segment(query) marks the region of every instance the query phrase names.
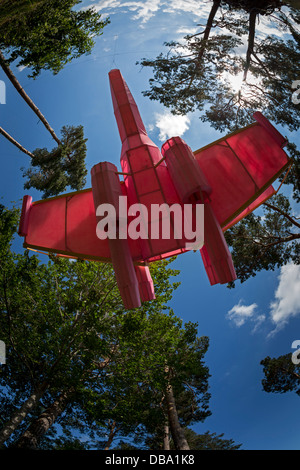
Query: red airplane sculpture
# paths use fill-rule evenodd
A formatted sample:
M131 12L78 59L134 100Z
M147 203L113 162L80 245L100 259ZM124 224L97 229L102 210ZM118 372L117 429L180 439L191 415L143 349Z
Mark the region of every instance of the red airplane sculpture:
M186 143L179 137L170 138L162 145L162 152L148 137L136 104L119 70L114 69L109 74L114 111L122 144L121 155L121 173L113 163L105 162L96 164L91 171L92 188L34 202L30 196L24 196L18 235L25 237L24 247L45 253L55 253L60 256L103 262L112 262L120 292L125 308L130 309L139 307L142 303L156 298L149 268L149 263L189 251L187 236L176 237L174 222L170 217L171 227L169 237L142 237L134 239L124 235L124 221L120 215L120 200L126 200L128 207L138 204L148 209L146 224L151 224L151 206L166 204L169 208L173 205L191 205L194 210L200 204L204 209L204 243L200 250L205 269L211 285L227 283L236 279L232 258L224 238L225 231L255 209L275 193L272 183L291 163L283 148L287 141L259 111L254 114L255 122L242 129L212 143L193 153ZM116 237L99 238L97 227L104 215L98 211L99 206L108 204L116 209ZM125 228L129 226L132 216L129 210ZM122 182L118 175L124 176ZM123 232L119 229L123 223Z

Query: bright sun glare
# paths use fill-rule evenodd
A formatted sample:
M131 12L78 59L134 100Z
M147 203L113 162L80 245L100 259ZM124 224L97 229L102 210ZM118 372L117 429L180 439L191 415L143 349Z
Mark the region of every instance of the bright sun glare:
M236 93L237 93L242 90L243 86L247 84L258 85L259 85L260 81L257 77L254 77L249 71L247 75L247 80L245 83L243 80L244 74L243 70L236 75L230 74L228 73L224 74L223 78L227 85L230 85L231 89Z
M235 75L227 74L226 79L227 83L228 81L234 91L237 92L241 90L243 83L243 72L238 73L240 74Z

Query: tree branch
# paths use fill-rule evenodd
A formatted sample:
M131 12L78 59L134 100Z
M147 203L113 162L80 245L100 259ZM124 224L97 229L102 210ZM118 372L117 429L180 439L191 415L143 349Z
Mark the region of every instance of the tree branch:
M50 125L46 119L24 90L19 82L13 73L8 65L2 52L0 50L0 65L10 81L21 96L28 105L34 112L39 118L51 135L58 145L61 145L61 142Z
M256 9L252 9L249 16L249 30L248 43L248 47L246 57L246 65L245 65L243 81L246 81L248 72L249 70L251 59L253 52L254 48L255 32L256 21L257 15L257 11Z
M0 128L0 133L8 140L20 150L24 153L26 154L32 158L34 158L34 156L31 152L26 149L20 144L11 136L1 127Z
M291 223L299 228L300 228L300 224L295 221L291 216L281 209L269 203L265 203L263 204L273 210L278 212L289 220Z

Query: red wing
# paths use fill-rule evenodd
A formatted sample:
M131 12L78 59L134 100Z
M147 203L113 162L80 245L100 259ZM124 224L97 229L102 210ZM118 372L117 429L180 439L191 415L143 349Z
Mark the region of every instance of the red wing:
M259 121L247 127L194 152L194 155L212 190L210 198L213 210L222 228L228 227L235 220L239 220L252 210L259 206L267 194L271 195L272 189L268 189L272 183L290 164L290 160L282 148L287 142L270 123L259 113L255 113L254 117ZM262 196L267 189L266 195ZM237 217L243 213L242 217Z
M224 232L234 225L238 223L240 221L245 217L255 210L262 204L265 202L276 193L276 192L272 185L271 185L252 203L228 224L222 227L223 232Z
M25 214L25 197L23 208L19 234L25 236L24 247L29 248L48 253L52 252L69 257L110 261L110 255L108 241L98 239L96 232L96 219L93 199L92 190L86 190L35 202L28 208Z
M107 262L111 261L109 244L108 240L102 240L97 237L96 232L97 219L96 219L92 189L89 189L31 203L31 197L25 195L19 230L19 235L24 237L24 247L30 249L45 253L53 253L67 257ZM128 241L132 258L135 262L143 260L139 244L129 238ZM166 252L159 252L154 255L150 261L154 261L178 254L185 250L166 250ZM165 248L170 248L167 243Z

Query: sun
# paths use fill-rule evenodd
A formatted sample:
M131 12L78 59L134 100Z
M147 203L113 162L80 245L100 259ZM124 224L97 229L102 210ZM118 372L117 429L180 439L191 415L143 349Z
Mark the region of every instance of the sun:
M236 74L232 74L228 72L224 73L222 79L225 83L225 84L229 86L232 91L236 94L240 93L244 88L245 92L248 86L252 87L255 86L259 87L260 83L261 83L259 78L254 76L249 70L247 75L247 79L245 82L244 78L244 72L242 71Z
M229 84L233 91L235 91L237 94L242 88L244 83L243 78L243 72L240 72L236 75L235 75L228 73L226 75L225 81Z

